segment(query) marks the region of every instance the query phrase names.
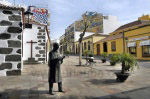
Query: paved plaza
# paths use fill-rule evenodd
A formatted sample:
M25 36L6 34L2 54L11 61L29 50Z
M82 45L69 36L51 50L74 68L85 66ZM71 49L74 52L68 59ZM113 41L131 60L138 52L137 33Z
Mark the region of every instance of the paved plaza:
M48 92L48 68L47 64L29 65L24 65L24 68L21 76L0 77L0 99L60 99L113 99L149 99L150 95L150 62L146 61L147 62L139 62L139 69L135 69L132 73L130 77L125 81L127 82L121 83L116 81L116 77L114 73L121 69L120 63L115 66L110 66L109 62L105 63L101 63L100 59L97 58L96 62L98 62L96 64L92 66L88 66L84 65L82 66L78 66L78 57L76 56L70 56L65 58L63 64L61 65L62 69L63 83L63 88L65 91L65 93L60 93L57 88L57 84L54 84L54 89L55 95L53 96L49 95ZM85 64L85 60L83 60L83 64Z

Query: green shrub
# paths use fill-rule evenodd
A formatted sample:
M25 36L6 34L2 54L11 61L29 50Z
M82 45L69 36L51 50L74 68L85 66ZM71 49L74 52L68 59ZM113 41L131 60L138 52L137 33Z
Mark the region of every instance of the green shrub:
M120 72L125 73L125 71L130 69L130 67L132 71L136 65L137 67L138 65L137 61L135 57L128 53L125 53L121 54L119 59L118 62L122 63L122 71Z
M112 66L115 65L118 61L119 63L120 57L120 55L118 54L114 54L110 59L110 63Z
M102 53L103 60L104 58L106 61L108 54L106 52Z

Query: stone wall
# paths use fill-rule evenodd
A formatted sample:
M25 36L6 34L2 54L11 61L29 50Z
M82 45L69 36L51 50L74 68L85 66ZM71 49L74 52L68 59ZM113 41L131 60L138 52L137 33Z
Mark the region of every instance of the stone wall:
M41 27L39 26L38 28L39 32L37 34L38 44L35 48L37 51L38 49L38 52L35 57L38 59L38 62L43 63L45 63L46 59L46 53L45 48L46 50L45 46L46 48L46 34L45 27Z
M16 75L20 75L21 73L22 66L21 57L21 44L22 26L22 15L20 10L14 10L8 9L10 10L4 9L0 9L0 76L5 76Z

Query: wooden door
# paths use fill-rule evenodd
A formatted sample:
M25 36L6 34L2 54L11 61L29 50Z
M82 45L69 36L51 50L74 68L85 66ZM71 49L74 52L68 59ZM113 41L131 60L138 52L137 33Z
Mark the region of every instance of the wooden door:
M95 45L97 46L97 55L100 55L100 44Z

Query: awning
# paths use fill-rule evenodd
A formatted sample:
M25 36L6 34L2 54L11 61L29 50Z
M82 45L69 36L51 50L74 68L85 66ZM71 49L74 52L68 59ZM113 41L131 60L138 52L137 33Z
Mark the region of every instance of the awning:
M136 46L136 42L129 42L128 45L128 47L135 47Z
M141 41L140 44L140 46L149 45L150 45L150 40L144 40L146 41Z

